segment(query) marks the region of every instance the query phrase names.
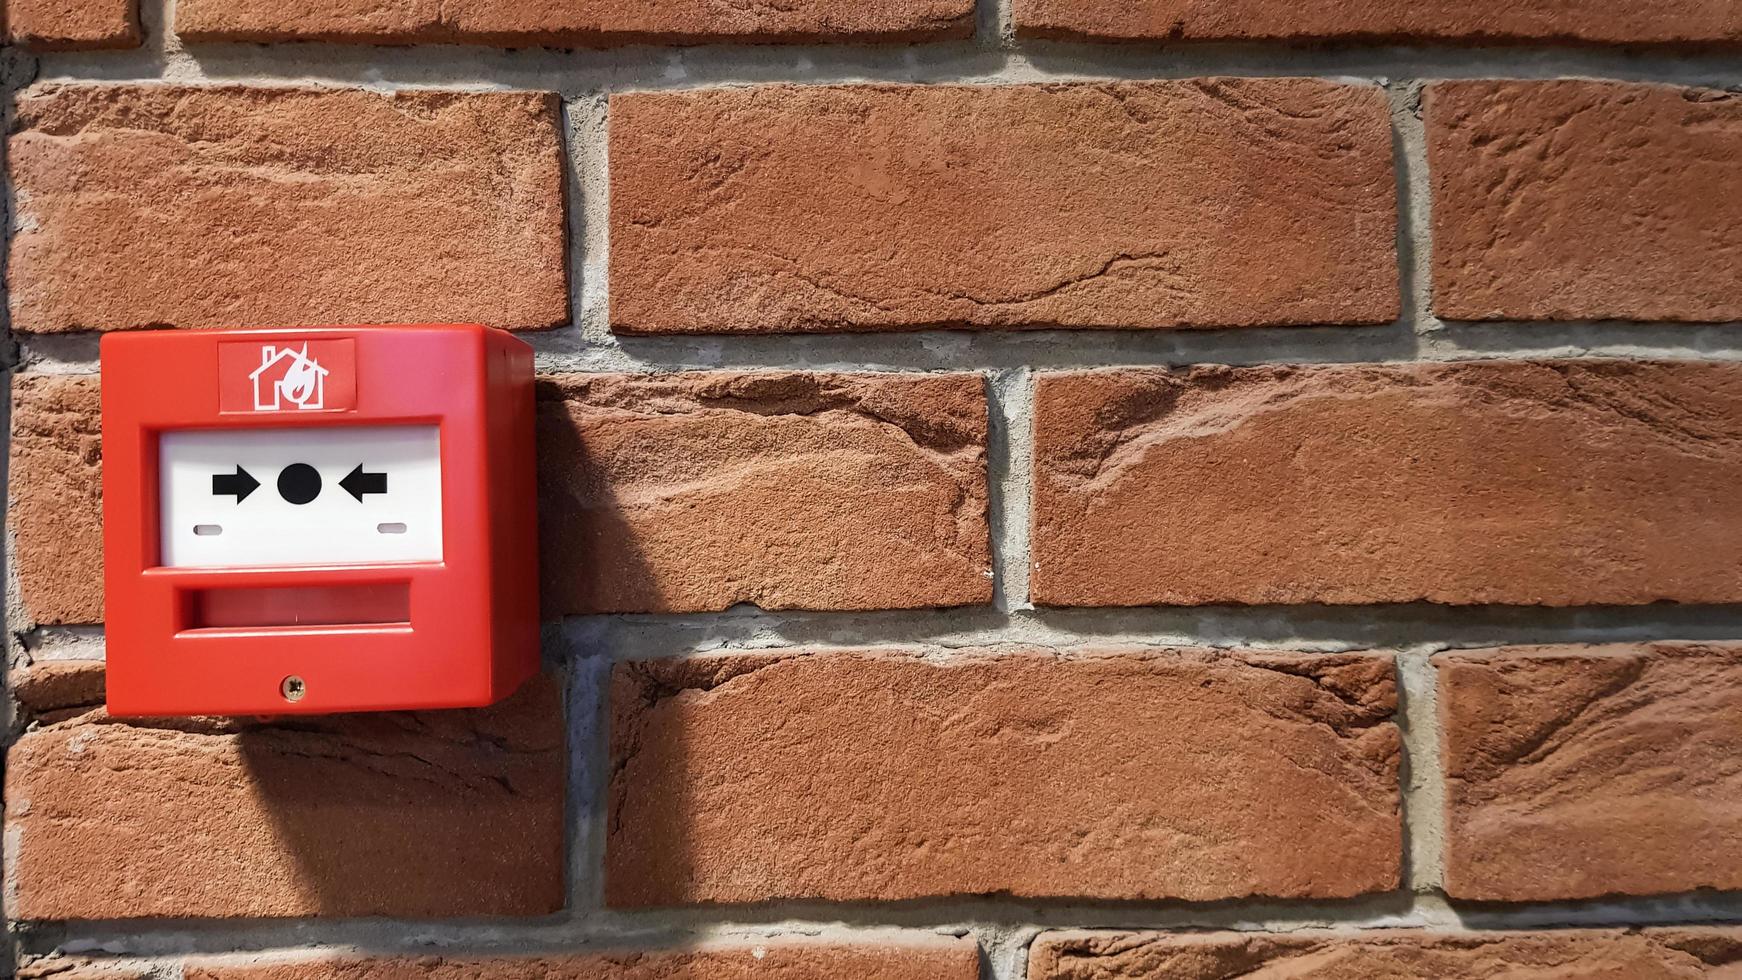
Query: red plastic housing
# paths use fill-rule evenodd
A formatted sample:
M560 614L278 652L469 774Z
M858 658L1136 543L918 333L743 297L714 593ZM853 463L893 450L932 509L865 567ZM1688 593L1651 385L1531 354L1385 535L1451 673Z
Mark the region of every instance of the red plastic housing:
M482 706L506 697L539 668L533 368L531 347L507 334L474 324L200 332L162 331L106 335L101 342L107 686L108 710L117 716L274 715ZM232 567L166 567L160 560L160 436L175 430L431 425L439 429L441 560ZM314 410L284 412L285 405L257 407L245 384L267 348L295 347L323 360L321 401L307 401L307 389L288 389Z

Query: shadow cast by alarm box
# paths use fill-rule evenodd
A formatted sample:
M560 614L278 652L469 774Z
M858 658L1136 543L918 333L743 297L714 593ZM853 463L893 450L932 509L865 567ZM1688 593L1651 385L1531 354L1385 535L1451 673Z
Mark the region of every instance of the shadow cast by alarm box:
M621 656L619 648L579 643L570 666L574 691L570 724L573 757L570 768L573 832L571 905L584 912L641 887L640 875L612 874L612 853L647 846L660 855L662 867L683 880L689 877L688 789L681 766L654 775L666 815L657 826L622 826L621 818L627 758L633 755L635 706L622 676L630 665L612 662ZM583 436L587 424L556 382L540 380L538 410L540 562L544 619L554 622L577 610L592 611L626 601L661 602L657 573L639 546L636 527L614 487L610 463ZM566 660L570 643L560 626L547 634L547 660L552 642L561 645Z
M241 895L245 914L335 917L455 918L552 915L565 907L566 739L561 678L546 672L498 705L481 709L342 715L245 724L235 739L249 793L226 822L238 839L209 841L231 860L268 862L240 876L263 891L260 908ZM261 835L247 832L257 819Z

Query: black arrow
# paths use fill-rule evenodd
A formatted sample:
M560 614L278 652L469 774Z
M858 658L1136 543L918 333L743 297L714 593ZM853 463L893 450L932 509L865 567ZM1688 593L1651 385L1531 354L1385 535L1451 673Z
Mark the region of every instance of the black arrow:
M340 481L340 486L361 503L365 494L383 494L387 492L387 473L370 473L364 472L362 464L358 464L347 476Z
M243 501L261 484L238 464L234 474L215 474L212 478L212 491L214 495L233 495L238 503Z

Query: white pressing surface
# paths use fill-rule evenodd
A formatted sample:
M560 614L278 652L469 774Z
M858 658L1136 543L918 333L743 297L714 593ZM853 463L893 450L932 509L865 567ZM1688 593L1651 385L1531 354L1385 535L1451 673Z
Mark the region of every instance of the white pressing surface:
M387 426L176 431L160 436L161 565L187 567L438 561L442 558L442 512L439 431L437 426Z

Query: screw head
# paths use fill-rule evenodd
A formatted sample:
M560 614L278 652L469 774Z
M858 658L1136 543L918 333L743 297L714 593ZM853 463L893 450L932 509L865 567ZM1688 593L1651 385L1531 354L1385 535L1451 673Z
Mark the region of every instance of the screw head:
M307 692L306 682L300 676L290 675L283 679L281 683L281 694L287 701L294 702L302 700Z

